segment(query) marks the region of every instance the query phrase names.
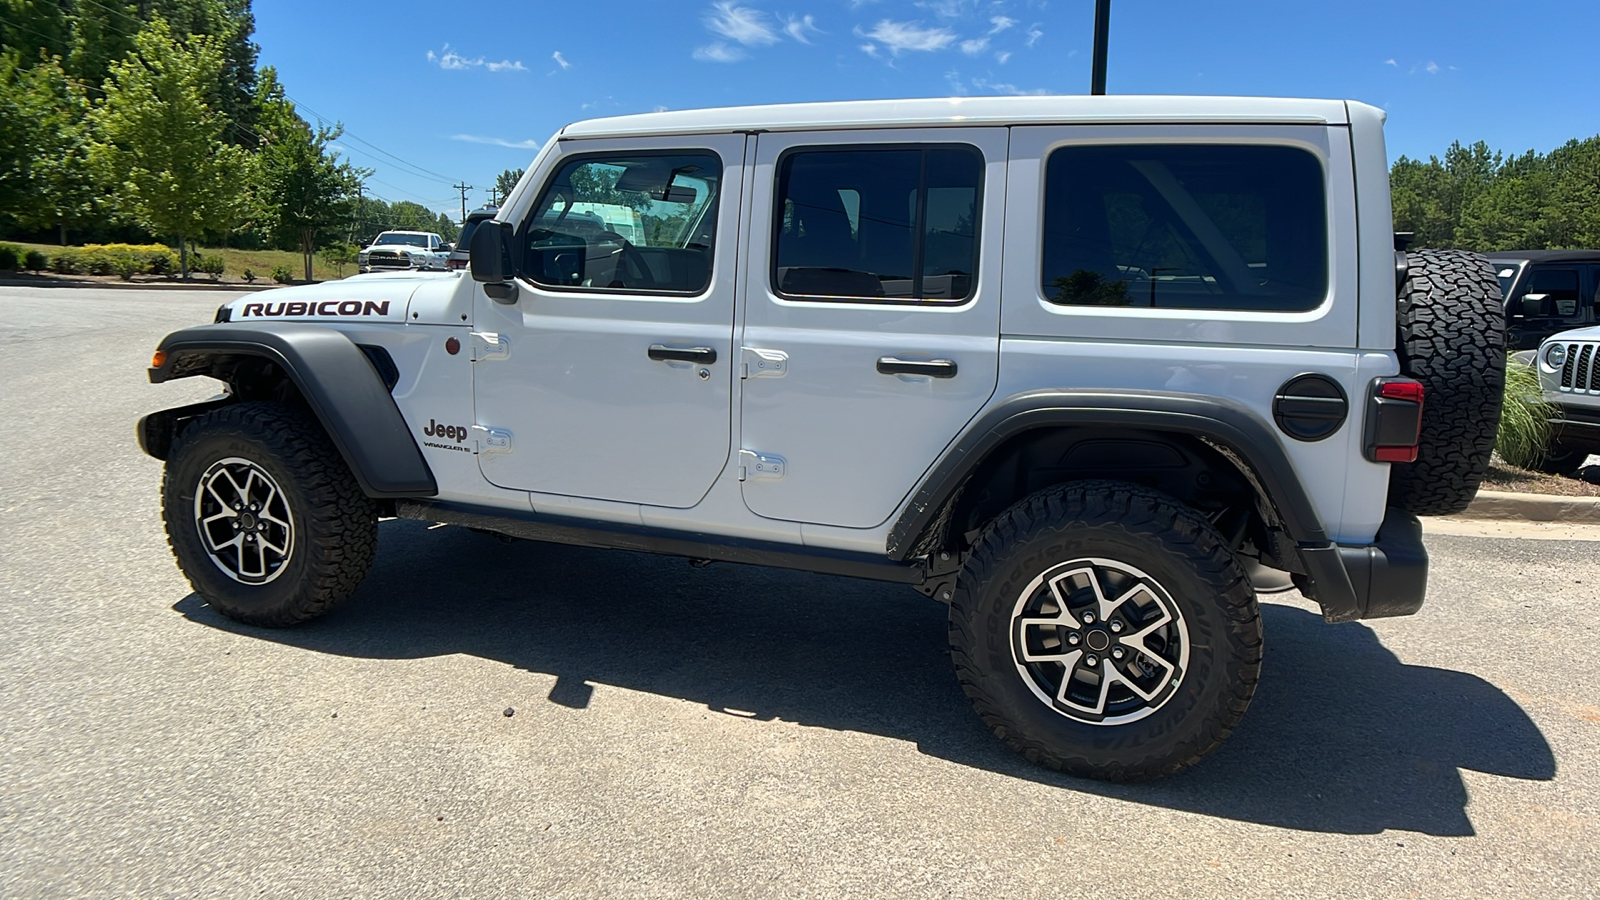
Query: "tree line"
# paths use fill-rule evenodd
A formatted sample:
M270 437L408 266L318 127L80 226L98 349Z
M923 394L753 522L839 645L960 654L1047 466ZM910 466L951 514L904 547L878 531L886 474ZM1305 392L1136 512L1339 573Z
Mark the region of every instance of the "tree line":
M342 160L330 147L343 127L313 126L298 114L272 67L258 68L251 0L0 0L0 234L22 238L49 234L65 245L68 234L98 240L136 240L148 236L177 242L182 275L188 277L190 242L206 240L243 247L299 250L309 281L315 251L331 244L362 239L386 228L434 229L452 238L457 227L448 217L406 200L395 204L364 194L363 180L372 173Z

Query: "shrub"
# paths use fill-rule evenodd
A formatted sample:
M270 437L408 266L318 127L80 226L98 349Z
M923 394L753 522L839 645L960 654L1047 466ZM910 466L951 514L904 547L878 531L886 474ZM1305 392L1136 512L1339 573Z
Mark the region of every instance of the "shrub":
M85 271L89 274L95 276L105 276L116 274L118 257L98 248L90 250L86 247L81 257Z
M242 276L246 282L252 284L258 276L252 269L246 268L242 271Z
M196 271L212 275L215 280L225 273L225 265L224 258L218 253L217 255L197 255L194 267Z
M51 259L51 269L58 274L68 275L83 274L85 270L83 255L76 250L64 250L59 252Z
M293 272L287 265L279 265L274 267L271 273L271 278L276 282L282 284L289 284L293 282Z
M145 263L136 256L127 254L106 256L113 273L117 275L124 281L130 281L134 275L144 271Z
M178 268L178 262L175 256L169 251L151 252L147 260L147 272L152 275L164 276L169 275Z
M1550 418L1555 411L1543 398L1535 367L1510 360L1506 369L1503 408L1496 439L1496 451L1508 464L1529 469L1541 461L1546 451L1551 434Z
M6 244L0 244L0 272L18 269L21 259L21 248Z
M34 272L40 272L50 267L50 260L48 256L40 251L31 249L26 252L24 266L26 270Z

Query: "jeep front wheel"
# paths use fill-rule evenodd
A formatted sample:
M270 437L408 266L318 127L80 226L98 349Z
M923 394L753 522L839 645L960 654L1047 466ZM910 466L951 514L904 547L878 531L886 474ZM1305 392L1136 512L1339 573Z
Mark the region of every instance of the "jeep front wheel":
M289 626L320 616L351 594L364 577L375 554L377 511L319 425L305 412L274 403L247 402L225 407L196 418L173 441L163 481L163 510L170 546L194 589L208 604L231 618L258 626Z
M950 613L951 644L959 682L983 719L1005 743L1032 761L1071 774L1120 781L1155 778L1186 768L1221 743L1241 718L1255 690L1262 650L1260 616L1247 576L1222 537L1205 519L1169 496L1136 485L1113 482L1079 482L1045 489L1015 504L986 528L960 574Z

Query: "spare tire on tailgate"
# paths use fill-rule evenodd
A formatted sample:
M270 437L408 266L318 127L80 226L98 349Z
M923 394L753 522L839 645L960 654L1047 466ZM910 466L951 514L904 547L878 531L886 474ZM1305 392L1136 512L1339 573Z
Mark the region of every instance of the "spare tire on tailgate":
M1477 493L1493 450L1501 411L1506 360L1503 299L1492 266L1484 256L1455 250L1417 250L1407 254L1408 269L1398 297L1398 354L1402 373L1425 385L1419 453L1415 463L1392 465L1388 504L1418 515L1445 515L1463 511Z

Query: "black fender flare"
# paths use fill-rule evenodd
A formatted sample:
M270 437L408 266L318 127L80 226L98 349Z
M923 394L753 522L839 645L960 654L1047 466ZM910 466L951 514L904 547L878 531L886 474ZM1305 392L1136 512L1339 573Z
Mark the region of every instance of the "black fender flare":
M1230 457L1257 489L1286 533L1299 544L1327 545L1328 536L1289 459L1266 423L1238 402L1208 396L1174 392L1048 389L1018 393L992 406L956 439L918 487L890 532L886 545L891 558L905 559L941 509L989 454L1010 438L1030 430L1058 427L1123 427L1178 433L1200 438Z
M158 384L184 377L214 374L220 365L239 357L261 357L279 366L299 390L345 460L365 493L374 498L434 496L438 491L437 482L386 385L367 355L341 331L306 323L265 323L244 325L223 323L193 327L170 333L157 348L165 355L160 365L149 369L149 381ZM154 456L161 438L150 438L152 416L140 421L141 445ZM180 420L192 407L163 411L168 421Z

